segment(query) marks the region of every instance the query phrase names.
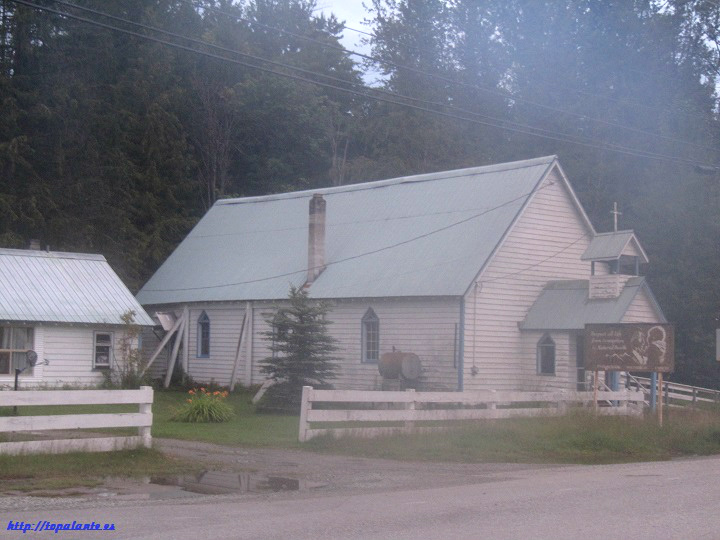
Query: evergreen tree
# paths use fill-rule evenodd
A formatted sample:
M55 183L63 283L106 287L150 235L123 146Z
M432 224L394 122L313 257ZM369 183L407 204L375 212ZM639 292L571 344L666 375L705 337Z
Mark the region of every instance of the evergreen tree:
M337 370L336 362L337 358L331 355L337 350L336 340L327 333L327 326L332 323L325 316L330 310L328 303L312 301L305 290L291 287L289 294L289 307L282 308L272 317L266 320L273 329L263 334L270 343L271 356L262 361L261 371L276 383L266 391L261 405L263 409L299 412L302 386L312 386L316 388L332 388L328 381L335 378Z

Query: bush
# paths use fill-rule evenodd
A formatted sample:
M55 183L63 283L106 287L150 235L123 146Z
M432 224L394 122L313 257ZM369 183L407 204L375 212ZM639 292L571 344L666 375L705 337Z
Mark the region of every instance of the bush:
M224 422L230 419L235 415L233 409L225 400L229 392L211 391L202 388L189 390L190 398L187 399L185 404L175 413L171 419L172 421L197 423L208 422Z
M123 326L117 349L114 353L112 369L103 371L103 381L100 388L109 389L136 389L150 384L150 375L144 371L146 364L142 358L141 353L138 347L141 327L135 323L135 311L129 310L121 315Z

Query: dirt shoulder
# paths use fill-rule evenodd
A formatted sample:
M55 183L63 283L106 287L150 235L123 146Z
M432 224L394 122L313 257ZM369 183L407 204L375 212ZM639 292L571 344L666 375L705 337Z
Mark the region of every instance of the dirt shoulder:
M170 439L154 439L154 446L168 455L203 463L208 469L242 471L268 475L290 477L308 481L323 486L319 491L380 491L429 488L443 486L462 485L497 481L521 475L522 471L551 467L546 465L513 464L499 463L465 464L429 462L405 462L334 455L298 450L263 448L244 448Z

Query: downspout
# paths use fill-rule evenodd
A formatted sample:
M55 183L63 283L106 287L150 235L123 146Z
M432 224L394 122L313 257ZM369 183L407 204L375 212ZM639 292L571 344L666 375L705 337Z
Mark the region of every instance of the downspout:
M249 300L246 304L246 332L244 336L245 340L246 356L245 371L245 381L248 386L252 385L253 359L252 352L253 354L253 334L254 324L253 317L254 313L253 308L253 303Z
M460 319L458 355L458 360L457 364L458 368L458 391L461 392L464 390L464 337L465 315L465 302L464 297L460 297Z

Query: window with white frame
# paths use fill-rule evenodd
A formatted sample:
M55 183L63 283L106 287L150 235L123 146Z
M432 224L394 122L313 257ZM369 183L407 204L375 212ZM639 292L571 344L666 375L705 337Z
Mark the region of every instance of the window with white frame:
M197 358L205 358L209 357L210 347L210 320L206 312L204 310L198 318L197 327Z
M110 332L95 332L94 337L94 348L93 367L96 369L109 369L111 366L111 360L113 352L113 334Z
M549 334L545 334L539 341L537 347L537 366L538 374L543 375L555 375L556 351L555 343Z
M34 332L32 327L20 327L0 326L0 375L14 375L16 369L22 369L27 366L26 359L26 352L33 349ZM32 368L28 368L25 372L26 375L32 372Z
M379 359L379 319L373 310L370 307L362 318L361 329L361 337L362 351L361 355L362 362L373 363L377 363Z

